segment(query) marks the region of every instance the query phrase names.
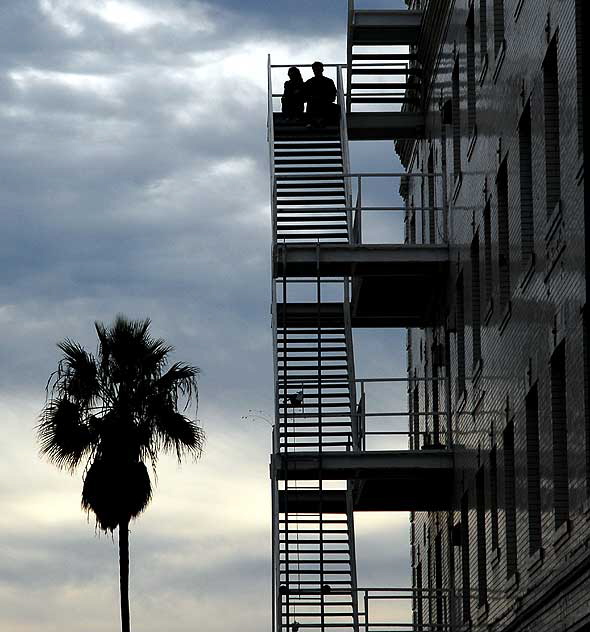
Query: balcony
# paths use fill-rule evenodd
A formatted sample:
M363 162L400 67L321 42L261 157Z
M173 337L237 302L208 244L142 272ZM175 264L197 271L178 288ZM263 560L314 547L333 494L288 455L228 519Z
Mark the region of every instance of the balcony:
M443 411L426 412L401 410L388 411L380 410L377 402L384 402L384 395L396 392L395 387L404 388L407 383L410 391L420 382L437 380L443 389L444 378L375 378L355 380L358 388L353 401L358 401L350 432L348 449L333 451L306 451L304 441L308 441L307 433L292 436L291 443L276 450L271 458L271 476L278 481L298 481L297 489L283 487L279 492L279 506L294 513L335 512L346 511L346 489L342 488L343 481L353 486L353 511L441 511L451 508L454 484L454 449L449 416ZM331 416L327 411L318 422L316 434L326 433L325 440L329 440ZM305 392L314 390L314 383L302 382L302 412L292 412L300 419L305 418ZM306 486L305 481L325 481L322 491L312 486ZM373 394L374 406L367 405L369 391ZM390 407L399 406L399 397L394 397ZM317 413L315 409L308 415L316 419ZM309 404L316 407L315 401Z
M437 206L435 200L443 197L441 174L391 174L343 174L348 183L344 197L341 191L322 190L322 203L327 206L339 196L337 210L350 235L349 239L321 238L329 229L323 229L324 214L319 212L315 216L309 213L301 200L306 189L281 190L281 202L288 210L288 219L282 216L282 231L289 231L289 241L278 239L273 248L273 278L305 279L320 275L323 279L348 277L352 279L352 327L425 327L437 323L439 305L444 304L444 284L448 270L449 254L446 243L448 210L443 206ZM388 195L393 182L408 177L420 178L424 187L429 189L431 202L426 207L398 206L376 204L377 186ZM302 316L307 308L317 313L317 308L301 305L288 307ZM305 228L300 227L301 216L306 220ZM337 309L336 304L322 309ZM312 239L309 231L315 231Z

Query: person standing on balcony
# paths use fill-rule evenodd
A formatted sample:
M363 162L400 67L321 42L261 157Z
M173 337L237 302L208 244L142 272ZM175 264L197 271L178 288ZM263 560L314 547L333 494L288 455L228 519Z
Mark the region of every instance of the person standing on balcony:
M284 92L281 100L282 106L282 113L288 121L294 120L303 120L305 98L304 95L304 82L301 73L297 67L291 67L288 71L289 80L284 83Z
M323 75L324 67L321 62L317 61L312 64L314 76L305 82L305 99L307 102L307 113L309 120L309 126L322 126L328 123L333 123L338 120L339 110L339 106L334 103L337 95L337 91L333 80Z

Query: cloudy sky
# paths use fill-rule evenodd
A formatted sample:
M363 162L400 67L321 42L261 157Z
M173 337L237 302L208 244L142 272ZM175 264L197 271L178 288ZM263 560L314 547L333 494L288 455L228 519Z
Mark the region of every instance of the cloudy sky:
M269 259L270 237L266 135L266 54L278 63L341 62L345 59L345 0L251 0L3 0L0 9L0 195L2 214L0 233L0 421L3 429L0 453L0 632L111 632L118 627L117 541L97 534L80 507L81 473L71 477L38 459L34 426L44 400L44 385L58 358L55 343L68 335L94 350L93 320L110 321L116 313L152 318L154 332L176 346L175 358L201 366L199 416L208 434L207 450L200 462L179 468L173 460L161 462L155 499L146 514L131 526L131 597L133 629L144 632L270 631L270 511L268 469L270 429L263 419L243 421L249 410L272 411L272 361L269 310ZM407 516L358 517L360 583L377 586L408 583ZM357 334L358 375L401 373L404 362L400 333ZM396 168L390 143L352 148L355 167L365 170Z

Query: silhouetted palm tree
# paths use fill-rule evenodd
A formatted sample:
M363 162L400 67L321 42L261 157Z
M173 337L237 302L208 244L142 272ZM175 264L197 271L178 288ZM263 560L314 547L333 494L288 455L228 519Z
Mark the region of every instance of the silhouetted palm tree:
M198 393L196 380L199 368L176 362L166 369L167 360L172 348L162 340L152 338L149 332L150 320L133 321L119 315L110 327L95 322L99 343L96 357L68 338L57 345L64 355L48 381L48 396L37 427L41 452L59 467L73 472L81 463L85 465L82 495L82 508L95 514L98 527L106 532L119 528L121 619L123 632L130 631L128 586L129 568L128 526L130 521L144 511L152 497L152 486L146 463L155 469L160 451L175 453L179 461L186 455L200 456L204 440L203 430L184 414L191 402L197 402Z

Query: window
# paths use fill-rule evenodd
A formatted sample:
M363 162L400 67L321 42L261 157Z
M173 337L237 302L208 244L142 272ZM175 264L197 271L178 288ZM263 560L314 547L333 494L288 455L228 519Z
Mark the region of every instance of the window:
M480 277L479 233L476 233L471 245L471 268L472 290L472 320L473 366L475 370L481 360L481 300Z
M538 395L536 384L525 399L526 431L527 490L529 531L529 555L533 554L541 548L542 542L541 519L541 497L540 474L539 427L538 404Z
M508 181L507 165L505 160L499 170L497 181L498 213L498 263L500 294L499 299L501 311L507 307L510 300L510 269L509 246Z
M462 593L463 621L467 622L471 620L470 587L470 565L469 542L469 516L468 495L466 492L461 501L461 545L462 581Z
M476 475L476 504L477 526L477 551L478 573L478 583L479 607L484 606L487 602L487 568L486 545L485 505L485 478L484 469L480 468Z
M498 512L498 481L497 458L497 450L495 446L490 453L490 505L492 550L495 551L499 549L499 535Z
M454 179L459 178L461 171L461 122L460 99L460 80L459 63L457 58L452 74L452 119L453 141L453 161Z
M517 572L517 548L516 525L515 461L514 442L514 423L512 420L507 426L503 434L504 460L504 476L505 530L506 546L507 578L511 578Z
M584 43L583 31L584 13L583 3L587 7L588 3L587 0L576 0L576 42L577 76L577 112L578 134L578 143L579 153L583 152L584 139L583 124L583 84L584 80L583 71Z
M441 534L439 531L435 538L435 569L436 611L436 622L437 626L442 626L444 622L443 613L443 597L442 592L443 588L442 569L442 543Z
M466 25L467 55L467 97L468 127L469 135L474 136L476 129L476 88L475 65L475 35L474 10L472 6Z
M410 218L410 224L409 237L411 245L416 243L416 217L414 201L414 197L412 195L411 199Z
M565 345L563 341L552 355L550 368L551 378L551 403L553 446L553 480L555 529L557 529L569 519L569 496L567 442L566 388L565 361Z
M489 201L488 201L484 209L483 217L484 223L484 254L485 276L485 297L487 304L492 300L493 290L493 275L492 252L491 218L491 209Z
M521 118L519 126L520 181L521 231L521 251L523 263L525 266L529 264L534 253L533 192L532 155L531 112L530 107L530 103L528 103Z
M493 0L494 22L494 48L496 59L504 46L505 33L504 10L504 0Z
M421 625L422 627L424 623L423 604L423 596L422 591L423 587L422 570L422 563L420 562L416 569L416 590L417 588L416 613L417 624L421 630Z
M438 385L439 368L437 363L433 361L432 368L432 392L433 424L433 442L435 446L440 446L440 418L438 414L440 404L439 403L439 383Z
M559 202L561 194L560 159L559 99L557 49L557 44L554 39L548 50L543 66L544 84L545 150L546 176L546 191L547 215L550 216Z
M456 293L456 339L457 361L457 397L460 398L463 394L465 390L465 324L464 301L464 288L463 273L461 273L457 282Z
M413 430L414 436L413 443L414 449L420 449L420 402L419 385L418 383L414 386L413 395L413 404L412 408L413 412Z
M480 45L480 54L482 63L483 63L488 54L488 44L487 21L487 0L480 0L479 7L479 23Z
M435 201L435 183L433 174L434 172L434 166L433 151L431 147L427 163L428 179L428 195L429 217L429 243L433 244L436 243L436 224Z

